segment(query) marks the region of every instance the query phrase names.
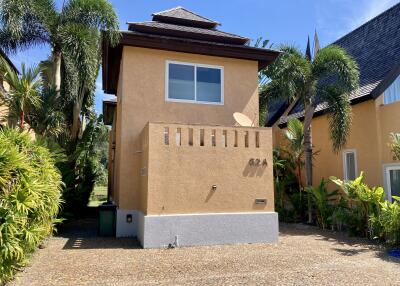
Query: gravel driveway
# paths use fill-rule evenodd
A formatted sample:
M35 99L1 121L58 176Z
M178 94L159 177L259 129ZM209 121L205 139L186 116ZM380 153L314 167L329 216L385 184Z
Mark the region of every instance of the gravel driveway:
M56 237L49 240L46 248L37 251L31 261L31 265L26 268L11 285L350 285L400 285L400 260L389 258L384 249L370 244L364 240L353 238L347 236L300 225L281 225L280 240L278 244L248 244L217 246L191 247L174 249L156 249L144 250L139 248L133 239L117 239L82 236Z

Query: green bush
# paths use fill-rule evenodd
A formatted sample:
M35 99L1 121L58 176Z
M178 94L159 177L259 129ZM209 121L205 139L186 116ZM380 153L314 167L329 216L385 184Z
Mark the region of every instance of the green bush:
M56 222L61 200L61 176L55 165L55 160L47 148L41 143L32 139L30 134L7 128L0 131L0 253L0 284L11 278L16 270L20 269L26 262L27 257L34 251L45 237L52 234Z
M369 237L373 237L371 221L371 218L379 216L381 204L384 200L384 191L382 187L375 187L371 188L366 184L364 182L364 175L362 171L360 176L353 181L343 181L331 176L331 180L339 186L340 186L346 196L348 203L349 215L346 220L348 228L352 234L360 234Z
M374 235L379 238L383 240L387 243L391 245L400 245L400 204L399 206L400 197L393 196L394 202L387 201L380 203L381 208L379 214L370 218Z
M326 229L331 223L331 218L335 207L333 202L337 198L338 192L337 190L333 191L328 191L326 187L326 181L322 178L320 185L317 187L309 187L305 189L311 196L312 201L316 208L317 220L318 224L322 229Z

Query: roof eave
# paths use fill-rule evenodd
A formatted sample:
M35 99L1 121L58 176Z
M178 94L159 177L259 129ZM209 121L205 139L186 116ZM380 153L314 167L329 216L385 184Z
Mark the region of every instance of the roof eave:
M119 46L112 48L105 42L103 46L103 89L105 93L116 94L119 74L119 67L122 54L122 46L131 46L188 53L243 59L258 61L258 69L261 70L274 61L280 53L279 51L257 48L241 45L228 45L220 43L209 42L197 40L145 34L128 31L123 31Z

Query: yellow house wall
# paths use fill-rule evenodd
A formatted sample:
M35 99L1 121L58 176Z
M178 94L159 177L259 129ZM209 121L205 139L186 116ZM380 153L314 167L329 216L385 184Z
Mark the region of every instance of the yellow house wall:
M142 145L141 133L147 122L163 122L193 124L204 124L234 126L234 120L232 116L234 112L242 112L252 118L258 119L258 91L257 62L253 61L225 58L133 47L124 47L123 49L117 99L116 170L116 179L115 186L116 192L115 199L118 206L123 209L138 209L145 212L146 205L145 200L140 198L140 172ZM224 70L224 105L215 105L169 102L165 102L165 73L167 60L222 66Z
M373 99L365 102L357 104L352 107L353 118L350 133L346 144L343 149L337 153L333 153L329 129L329 121L326 115L314 118L312 122L312 142L314 146L314 150L319 153L315 156L314 167L314 176L313 181L314 185L318 185L322 178L328 179L331 175L339 178L343 178L343 158L342 151L348 149L355 149L358 168L358 172L364 171L366 175L366 183L373 185L380 184L381 179L378 136L377 129L378 129L376 115L375 105Z

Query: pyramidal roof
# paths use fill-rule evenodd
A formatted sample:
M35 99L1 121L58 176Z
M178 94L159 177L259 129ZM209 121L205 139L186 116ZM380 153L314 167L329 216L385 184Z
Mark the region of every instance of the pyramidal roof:
M198 40L219 43L238 45L245 45L249 40L248 38L218 30L215 28L219 23L199 15L182 7L177 7L171 9L152 14L153 16L152 21L142 22L128 22L128 29L133 32L174 37L188 39Z
M196 27L215 28L219 23L197 14L183 7L179 6L174 8L158 12L152 14L153 18L153 21L158 21L167 23L184 24L192 25Z

